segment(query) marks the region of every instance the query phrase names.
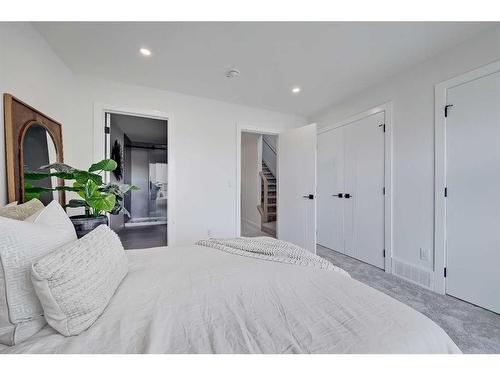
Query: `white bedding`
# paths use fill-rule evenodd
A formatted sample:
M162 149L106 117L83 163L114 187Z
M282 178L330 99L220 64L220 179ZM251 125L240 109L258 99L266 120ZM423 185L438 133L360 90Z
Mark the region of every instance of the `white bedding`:
M0 346L0 353L459 353L460 351L444 331L428 318L405 305L367 286L340 273L288 264L271 262L231 254L215 249L194 245L190 246L128 251L129 272L101 317L86 331L75 337L64 337L48 326L27 341L12 347Z

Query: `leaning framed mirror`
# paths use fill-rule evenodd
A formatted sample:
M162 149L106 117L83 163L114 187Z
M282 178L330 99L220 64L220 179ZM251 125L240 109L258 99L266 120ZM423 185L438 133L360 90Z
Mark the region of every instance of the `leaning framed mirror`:
M7 181L8 198L9 202L17 201L21 203L35 197L39 199L46 205L53 200L57 200L65 206L65 191L49 191L55 187L64 185L64 180L57 178L38 180L25 180L25 174L36 171L42 167L54 163L63 163L63 152L62 125L38 110L9 94L4 94L4 111Z

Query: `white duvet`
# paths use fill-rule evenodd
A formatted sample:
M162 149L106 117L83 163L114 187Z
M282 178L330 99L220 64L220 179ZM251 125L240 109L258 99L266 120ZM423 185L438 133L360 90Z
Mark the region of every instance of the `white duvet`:
M239 256L211 248L195 246L127 251L130 269L104 313L91 328L75 337L64 337L48 326L30 339L14 347L0 346L0 353L460 353L459 349L442 329L428 318L405 305L369 287L340 273L324 270Z

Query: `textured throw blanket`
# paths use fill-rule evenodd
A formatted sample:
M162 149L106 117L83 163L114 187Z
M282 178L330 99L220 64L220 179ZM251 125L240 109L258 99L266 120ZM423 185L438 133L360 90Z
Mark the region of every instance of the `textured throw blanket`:
M341 268L335 266L327 260L291 243L269 237L255 237L251 238L243 237L238 238L201 240L195 243L198 245L218 249L233 254L272 261L299 265L339 272L349 277L351 276Z

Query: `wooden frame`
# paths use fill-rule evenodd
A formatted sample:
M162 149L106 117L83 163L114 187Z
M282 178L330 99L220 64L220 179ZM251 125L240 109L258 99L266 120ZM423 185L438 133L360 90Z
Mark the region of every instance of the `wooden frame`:
M21 167L24 165L23 150L23 143L26 132L31 126L36 124L44 127L50 135L55 145L57 163L63 163L63 148L62 125L58 122L10 94L4 94L4 114L6 155L7 183L8 202L16 201L24 202L24 174ZM59 202L63 207L66 203L65 191L59 191ZM64 180L58 179L58 186L64 186Z
M395 273L393 268L392 259L394 258L393 253L393 214L392 210L393 204L393 181L392 177L393 155L393 130L392 107L392 100L357 114L335 124L322 128L318 130L318 135L336 128L348 125L359 120L370 116L377 113L384 112L385 116L385 127L384 174L385 187L384 206L384 236L385 252L384 271L390 273Z
M500 71L500 61L496 61L442 82L435 85L435 175L434 199L435 203L434 212L434 291L441 294L446 294L446 280L444 276L444 269L446 266L446 201L444 194L444 190L446 185L446 118L444 114L444 109L447 104L447 91L454 87L477 79Z

